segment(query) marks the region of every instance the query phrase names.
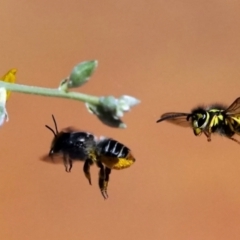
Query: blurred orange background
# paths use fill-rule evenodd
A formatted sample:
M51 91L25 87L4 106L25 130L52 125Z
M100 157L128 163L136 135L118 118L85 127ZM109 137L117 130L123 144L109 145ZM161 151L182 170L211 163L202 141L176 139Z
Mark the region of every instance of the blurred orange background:
M156 121L162 113L170 111L188 112L199 104L223 103L228 107L240 94L240 3L236 1L192 1L188 0L180 1L91 1L87 0L49 1L40 0L26 1L7 0L1 2L0 15L1 76L12 68L17 68L17 83L46 87L57 87L60 81L67 76L75 65L82 61L95 59L99 61L99 66L89 82L76 91L98 96L111 95L118 97L124 94L133 96L141 100L141 104L133 108L123 119L128 129L116 129L103 125L95 116L88 113L83 103L76 101L23 94L12 92L7 105L10 121L1 127L0 208L0 239L11 240L31 239L36 240L91 239L120 240L124 239L153 240L230 240L240 238L240 146L224 137L213 136L210 144L205 137L194 137L192 130L175 126L165 122L157 124ZM39 160L43 155L48 153L53 135L44 125L53 126L51 114L55 115L60 129L68 126L72 126L101 135L112 137L130 147L136 158L136 163L129 169L112 172L108 189L109 199L104 201L99 191L97 182L98 170L96 166L91 169L93 185L89 185L82 172L82 163L75 163L71 173L66 173L63 164L50 164Z

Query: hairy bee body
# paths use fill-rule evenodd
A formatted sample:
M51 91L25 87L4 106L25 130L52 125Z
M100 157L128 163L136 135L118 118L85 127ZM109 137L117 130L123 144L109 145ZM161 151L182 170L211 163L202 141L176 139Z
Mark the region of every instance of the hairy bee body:
M115 140L110 138L111 139L105 139L98 142L97 147L97 154L99 161L101 161L105 165L111 169L116 169L118 170L130 167L135 161L135 159L132 154L130 149L121 143Z
M88 158L90 153L95 146L94 136L92 134L85 132L61 132L53 139L51 149L49 153L49 156L60 154L67 156L73 160L77 160L84 161Z
M227 116L224 111L226 110L222 109L220 109L213 106L211 107L208 107L206 110L202 108L198 108L193 110L191 114L186 120L191 119L191 122L194 134L197 136L206 131L211 131L211 133L217 133L221 135L225 135L229 137L231 137L235 134L228 123Z
M185 113L171 112L163 114L157 122L160 122L165 120L171 123L186 127L191 127L196 137L204 133L209 141L211 141L211 134L214 133L224 136L236 142L240 143L240 142L233 137L235 134L240 135L240 98L237 98L228 108L222 105L216 104L205 108L203 107L199 107L192 110L191 113Z
M52 141L50 150L48 155L52 158L57 155L63 155L63 161L65 168L66 172L70 172L72 168L73 162L77 160L84 161L83 169L85 176L88 179L90 186L91 184L90 166L94 163L94 157L93 157L96 144L94 135L90 134L91 133L81 131L77 131L70 127L60 132L58 132L56 121L53 115L52 116L55 127L55 131L47 125L44 125L55 135Z
M72 128L68 128L64 131L58 132L56 122L54 116L52 116L55 126L55 131L47 125L45 126L54 133L54 137L52 141L50 150L49 155L52 159L56 155L62 155L66 171L69 172L71 171L73 161L77 160L84 161L83 169L85 176L88 179L90 186L91 184L90 166L95 163L99 169L99 175L98 182L100 190L105 200L108 197L107 192L107 188L109 180L109 176L112 169L116 169L120 170L131 166L135 161L135 159L132 154L129 148L115 140L107 138L97 141L97 138L91 133L73 130Z

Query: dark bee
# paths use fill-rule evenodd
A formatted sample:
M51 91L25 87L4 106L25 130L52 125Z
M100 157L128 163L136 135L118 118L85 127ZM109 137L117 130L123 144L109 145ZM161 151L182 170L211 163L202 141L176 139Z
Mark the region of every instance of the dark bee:
M101 139L97 141L95 137L91 133L75 131L71 128L68 128L60 132L58 132L56 121L53 115L52 116L55 127L55 132L50 126L45 125L48 129L52 131L54 135L52 142L50 151L48 155L53 159L53 156L62 154L66 172L70 172L71 170L73 161L76 160L85 161L83 168L84 173L91 186L90 166L95 163L100 169L99 172L99 178L98 180L101 193L105 200L108 197L107 192L107 188L109 180L109 176L112 169L123 169L131 166L135 161L130 149L115 140L107 138Z
M195 136L200 136L203 132L206 136L208 141L211 141L211 133L217 133L230 139L240 144L240 142L234 138L233 139L234 134L240 135L240 98L238 98L228 107L226 107L218 104L210 106L206 108L200 107L193 109L191 113L186 113L172 112L164 113L158 121L157 119L157 123L165 120L171 123L176 124L180 126L187 127L192 127Z
M53 156L58 155L62 155L65 168L66 172L71 172L73 160L85 161L83 168L84 173L90 184L91 185L90 167L93 163L92 157L90 157L94 154L95 144L96 146L95 140L93 135L87 132L83 132L75 131L71 128L68 128L60 132L58 132L56 121L53 115L52 116L55 127L55 131L47 125L45 125L48 129L52 131L54 135L54 139L52 140L51 147L50 151L48 155L53 159Z
M121 143L115 140L110 138L105 138L107 139L102 139L97 142L96 150L97 162L98 166L100 167L100 171L99 186L101 190L101 192L104 198L108 198L107 192L107 188L109 180L109 176L111 172L112 169L120 170L123 169L130 167L135 161L135 159L130 149Z

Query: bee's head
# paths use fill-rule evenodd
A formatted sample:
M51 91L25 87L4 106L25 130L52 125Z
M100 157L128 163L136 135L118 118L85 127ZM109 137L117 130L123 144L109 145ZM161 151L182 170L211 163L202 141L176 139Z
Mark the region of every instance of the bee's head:
M209 113L205 110L202 108L198 108L194 110L193 110L191 114L188 115L187 120L191 119L193 129L194 133L196 136L200 135L207 126L209 121Z

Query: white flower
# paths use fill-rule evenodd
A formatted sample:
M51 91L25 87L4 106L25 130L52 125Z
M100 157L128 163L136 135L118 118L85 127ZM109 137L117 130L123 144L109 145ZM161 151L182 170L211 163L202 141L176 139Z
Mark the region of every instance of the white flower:
M130 111L130 108L140 103L140 100L137 99L131 96L124 95L122 96L118 99L117 100L117 105L116 109L117 109L116 113L116 117L118 118L123 117L125 111L126 112Z
M103 123L112 127L125 128L126 128L126 124L122 123L121 117L123 117L124 113L130 111L131 107L132 107L140 103L140 100L137 99L131 96L124 95L117 99L114 96L100 97L99 103L101 104L97 105L93 105L86 102L86 106L89 112L96 115Z
M0 126L3 125L4 121L9 121L8 114L6 108L7 92L5 88L1 87L0 90Z

